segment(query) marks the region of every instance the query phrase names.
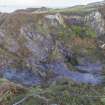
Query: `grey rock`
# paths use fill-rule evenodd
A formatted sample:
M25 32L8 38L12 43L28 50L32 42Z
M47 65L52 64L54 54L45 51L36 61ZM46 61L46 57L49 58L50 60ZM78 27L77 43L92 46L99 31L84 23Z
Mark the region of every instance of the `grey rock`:
M104 29L105 23L104 18L103 18L101 13L99 11L95 11L89 14L90 15L85 16L85 19L84 20L87 25L91 27L92 27L92 30L93 28L96 32L98 37L99 36L104 35L105 33L105 27Z

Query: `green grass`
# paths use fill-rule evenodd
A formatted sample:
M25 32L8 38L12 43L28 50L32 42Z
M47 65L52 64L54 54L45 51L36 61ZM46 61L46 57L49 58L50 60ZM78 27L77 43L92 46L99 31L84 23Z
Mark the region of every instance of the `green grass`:
M73 32L74 32L76 36L79 36L85 38L85 37L89 37L93 38L96 37L96 32L89 27L87 26L80 26L72 25L71 28Z
M0 85L1 85L6 82L8 81L6 79L2 79L1 77L0 81Z
M14 95L7 91L3 96L3 101L4 105L12 105L12 104L17 102L23 99L24 97L29 96L31 96L20 105L47 105L45 100L47 99L48 101L48 105L54 104L63 105L105 105L105 95L104 97L105 87L103 86L96 86L81 84L76 84L71 80L69 80L65 78L62 79L57 81L52 83L53 84L48 85L45 87L41 86L37 86L29 88L28 89L25 93L21 92L20 94Z
M46 88L39 87L37 88L33 88L32 91L34 91L30 94L39 94L39 95L44 97L48 99L49 100L49 104L56 104L60 105L58 104L67 105L104 105L104 98L102 98L100 97L104 95L103 91L105 91L104 88L100 87L91 86L83 84L79 85L74 84L72 81L69 81L68 84L64 84L69 80L65 79L64 79L59 82L59 81L55 84L53 84ZM34 97L32 100L32 98L28 101L23 104L24 105L31 105L35 104L36 105L41 105L43 101L39 98L38 97Z
M49 9L49 13L57 13L58 12L66 14L78 14L82 16L83 15L90 13L90 12L95 10L95 8L93 7L91 7L87 5L88 6L83 5L79 5L77 6L69 7L69 8L55 9Z

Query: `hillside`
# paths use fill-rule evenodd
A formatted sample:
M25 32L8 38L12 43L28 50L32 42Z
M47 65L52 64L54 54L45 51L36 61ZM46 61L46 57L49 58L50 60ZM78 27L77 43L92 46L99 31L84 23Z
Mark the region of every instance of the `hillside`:
M104 83L105 83L104 71L105 65L105 42L104 38L105 32L105 21L104 10L105 6L103 1L98 3L91 4L85 5L81 5L68 8L60 9L54 9L42 7L43 8L32 8L17 10L11 13L0 13L0 78L1 76L0 83L0 105L83 105L104 105L105 103L104 95L105 89Z

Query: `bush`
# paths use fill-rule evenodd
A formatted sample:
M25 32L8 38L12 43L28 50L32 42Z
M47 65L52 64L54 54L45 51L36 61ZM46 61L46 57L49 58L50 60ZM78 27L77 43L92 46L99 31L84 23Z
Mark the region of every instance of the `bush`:
M91 38L96 37L96 32L89 27L85 26L80 26L72 25L71 27L72 31L77 35L75 36L79 36L84 38L85 37L93 37Z

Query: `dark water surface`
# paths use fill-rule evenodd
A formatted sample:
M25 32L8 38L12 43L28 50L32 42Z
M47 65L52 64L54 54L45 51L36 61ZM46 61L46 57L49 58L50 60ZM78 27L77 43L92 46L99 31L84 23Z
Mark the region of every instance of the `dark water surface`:
M103 65L99 64L95 64L81 65L76 65L76 69L77 67L78 71L70 71L66 65L67 64L61 63L52 63L50 64L46 64L40 65L41 69L44 70L50 70L48 69L52 70L52 72L58 76L70 79L71 80L72 80L77 83L82 83L95 85L102 84L104 82L104 78L101 73L103 68ZM41 83L42 82L42 78L40 76L33 72L29 70L20 70L9 68L8 68L3 71L3 77L11 81L19 83L30 86L37 85Z

